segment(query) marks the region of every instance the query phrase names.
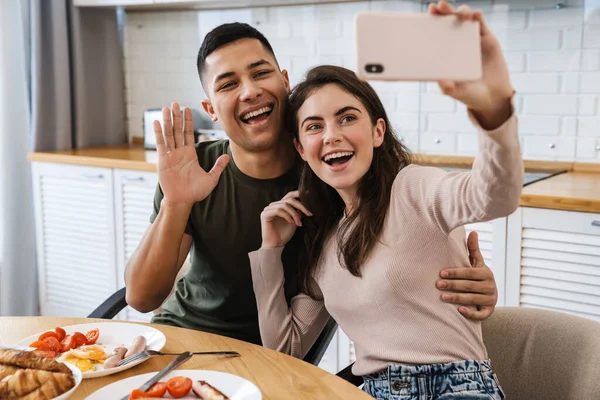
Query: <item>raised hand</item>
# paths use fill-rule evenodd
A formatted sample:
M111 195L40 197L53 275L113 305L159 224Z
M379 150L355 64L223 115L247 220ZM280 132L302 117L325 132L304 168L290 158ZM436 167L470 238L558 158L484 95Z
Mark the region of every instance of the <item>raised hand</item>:
M477 118L484 128L490 130L498 127L510 116L511 108L510 101L514 93L510 80L508 68L499 42L487 25L480 10L474 11L467 5L462 5L456 10L445 1L440 1L436 4L430 4L428 10L431 15L446 15L455 14L462 20L478 21L480 25L480 37L482 57L482 78L476 81L464 82L458 82L446 80L438 82L443 93L463 103L474 112Z
M158 158L157 167L159 182L164 195L164 201L174 204L192 204L206 198L212 191L217 184L220 176L229 161L229 155L223 155L219 157L212 168L208 173L200 167L195 147L194 136L194 127L190 108L184 108L184 116L182 120L179 104L172 102L172 111L167 107L163 108L162 113L164 130L158 120L152 121L156 139Z
M309 216L313 216L299 200L299 191L292 191L285 195L282 200L271 203L265 208L261 214L262 248L274 248L284 246L293 236L297 228L302 225L302 214Z

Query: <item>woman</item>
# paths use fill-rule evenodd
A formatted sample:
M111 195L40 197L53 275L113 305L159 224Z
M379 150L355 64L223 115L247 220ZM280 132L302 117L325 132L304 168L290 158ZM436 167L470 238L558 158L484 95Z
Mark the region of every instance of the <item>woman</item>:
M507 216L518 207L523 179L523 167L512 100L514 94L499 44L486 26L480 13L464 8L459 12L462 18L480 20L484 72L481 80L467 83L439 82L443 92L467 105L472 123L479 129L479 151L470 173L447 173L441 169L412 165L407 151L395 137L381 101L369 84L357 78L353 72L339 67L323 66L312 69L305 80L294 89L290 98L291 126L297 150L305 162L299 190L268 206L261 215L263 239L261 249L249 254L250 258L263 345L300 357L304 356L331 315L355 344L357 360L352 372L365 378L364 390L378 399L499 399L505 398L490 365L482 338L480 323L463 318L452 305L443 302L434 294L437 275L447 264L469 266L463 225ZM287 305L283 291L282 249L299 226L303 226L309 256L300 272L302 292ZM455 12L446 2L430 6L430 12L443 14Z

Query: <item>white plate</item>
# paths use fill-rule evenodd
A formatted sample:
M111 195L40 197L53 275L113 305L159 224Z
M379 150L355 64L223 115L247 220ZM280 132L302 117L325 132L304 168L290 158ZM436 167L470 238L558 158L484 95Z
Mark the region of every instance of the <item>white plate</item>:
M82 380L82 374L80 370L75 366L71 364L67 363L64 364L73 372L73 376L75 380L75 386L68 391L59 396L52 399L53 400L65 400L69 398L79 386Z
M115 322L95 323L65 326L62 327L68 335L76 332L80 332L84 334L93 329L99 329L100 333L97 344L105 346L105 351L110 354L114 348L121 346L129 348L134 338L138 336L144 336L147 341L147 345L146 349L160 351L166 343L166 338L163 333L151 327L137 324ZM106 369L100 364L94 364L96 371L91 371L82 373L83 379L94 378L114 374L133 367L147 360L147 359L130 363L124 366ZM35 341L44 332L40 332L23 339L14 345L18 346L28 346Z
M262 400L262 396L260 390L251 382L239 376L227 373L207 370L174 370L160 381L165 382L169 379L176 376L184 376L188 377L194 381L203 380L207 382L225 394L232 400ZM134 389L138 388L153 377L156 373L154 372L135 376L115 382L96 391L92 395L88 396L86 400L95 400L118 399L129 395ZM183 399L199 399L193 394L180 398ZM162 398L173 398L168 393Z

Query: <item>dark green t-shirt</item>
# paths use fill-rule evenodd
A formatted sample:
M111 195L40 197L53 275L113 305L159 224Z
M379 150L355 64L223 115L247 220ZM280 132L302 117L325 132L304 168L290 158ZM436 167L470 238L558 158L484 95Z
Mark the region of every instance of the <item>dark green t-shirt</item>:
M191 251L191 268L177 284L175 293L164 304L162 312L153 317L152 322L211 332L261 345L256 302L252 282L248 253L259 248L262 240L260 214L267 205L282 198L288 191L297 190L298 184L297 167L278 178L264 180L254 179L242 173L232 159L223 172L215 189L205 200L194 204L185 231L193 237ZM285 270L285 291L288 301L298 293L297 278L297 264L301 235L299 230L286 247L282 257ZM211 169L218 157L224 154L231 154L228 140L200 142L196 147L199 163L207 171ZM154 201L154 211L149 221L154 223L163 195L158 185Z

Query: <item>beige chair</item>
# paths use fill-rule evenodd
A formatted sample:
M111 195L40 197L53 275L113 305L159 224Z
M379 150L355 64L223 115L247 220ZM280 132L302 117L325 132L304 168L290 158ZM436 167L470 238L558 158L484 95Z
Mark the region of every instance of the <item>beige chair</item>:
M497 375L508 400L600 400L600 322L557 312L521 307L497 307L492 316L483 323L483 336L492 364L492 368Z

